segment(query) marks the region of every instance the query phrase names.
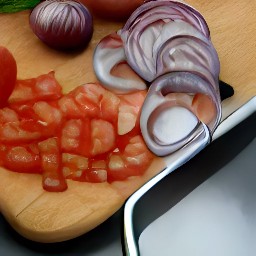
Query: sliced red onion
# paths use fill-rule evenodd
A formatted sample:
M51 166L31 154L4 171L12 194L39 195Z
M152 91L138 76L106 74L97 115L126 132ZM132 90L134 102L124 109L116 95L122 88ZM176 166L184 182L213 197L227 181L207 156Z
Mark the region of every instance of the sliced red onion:
M201 66L207 66L209 59L213 64L209 73L213 73L214 78L207 76L208 80L213 80L213 84L217 82L216 73L219 73L219 63L217 54L209 39L210 35L208 27L202 15L191 7L182 3L170 1L152 1L143 5L136 10L129 19L121 31L121 35L124 45L128 63L141 77L150 82L154 80L157 77L167 72L175 71L181 68L181 71L190 71L186 68L191 67L183 61L183 65L176 65L173 61L172 56L170 56L170 65L161 65L161 61L156 57L165 55L165 59L178 49L172 49L170 44L170 49L163 54L161 52L163 46L179 37L191 37L199 43L209 45L200 51L206 50L204 59L200 58L202 62ZM186 50L179 56L184 55L183 60L193 52L194 49L193 45L189 51L188 46ZM166 67L162 70L160 69L164 66ZM203 70L202 75L206 74ZM172 69L175 65L177 68ZM213 55L213 61L211 61Z
M136 10L127 21L120 33L123 44L119 45L122 50L122 54L119 59L115 57L112 64L106 69L108 74L115 63L122 60L126 60L132 69L143 79L152 83L150 87L141 112L140 125L143 137L149 149L158 156L164 156L172 153L184 146L201 133L206 124L212 134L221 120L221 105L218 83L219 79L220 65L217 53L211 42L209 29L202 15L197 11L184 3L166 0L157 0L145 3ZM95 69L99 75L99 62L102 58L98 58L98 65ZM116 79L109 77L109 85ZM110 61L106 62L101 68L105 68ZM106 54L103 59L112 58ZM106 79L101 80L106 83Z
M204 36L197 30L188 23L180 21L161 24L160 22L159 22L149 27L142 33L140 38L134 38L134 34L138 33L134 29L130 34L125 48L127 53L127 59L129 63L139 75L148 81L153 81L155 78L168 72L179 71L193 71L199 73L209 81L215 88L217 83L220 68L218 56L210 40ZM183 41L183 45L179 44Z
M162 76L155 80L151 85L141 111L140 124L143 137L150 150L155 154L159 156L167 155L177 150L186 144L193 137L201 131L202 123L197 116L193 108L192 101L193 101L192 97L198 93L207 95L212 101L215 107L214 118L207 124L212 134L219 122L221 117L220 99L211 85L199 76L188 72L173 72Z
M173 21L182 20L190 24L200 31L208 38L210 37L210 32L207 24L204 18L197 10L190 6L184 3L175 1L165 0L160 0L158 1L151 1L144 4L137 8L130 17L127 21L122 30L122 35L124 42L129 33L129 31L133 30L135 26L140 25L144 27L144 28L157 21L162 20L166 22Z
M219 91L218 80L220 69L220 65L217 53L211 42L200 34L200 33L187 23L179 22L177 27L176 21L165 25L163 29L162 38L159 37L154 46L153 51L153 55L155 55L156 71L156 78L166 73L176 71L186 71L194 73L205 79L215 88L217 92Z
M145 83L130 67L126 62L126 56L124 50L122 41L120 37L116 32L112 34L107 36L100 41L95 50L93 60L94 70L99 81L108 89L119 94L122 94L135 91L141 90L145 90L147 87ZM126 72L121 75L124 77L113 75L112 72L114 68L118 69L118 64L125 65Z

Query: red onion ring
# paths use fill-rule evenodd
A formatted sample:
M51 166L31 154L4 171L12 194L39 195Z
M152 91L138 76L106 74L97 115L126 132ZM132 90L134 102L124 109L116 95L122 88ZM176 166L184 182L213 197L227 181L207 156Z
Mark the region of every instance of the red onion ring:
M214 132L221 118L221 114L220 99L212 86L203 79L196 75L188 72L172 72L158 78L152 83L150 87L142 108L140 120L140 125L143 137L149 149L157 155L162 156L172 153L180 148L190 141L192 137L200 131L202 122L197 117L190 100L189 97L177 97L177 93L191 95L190 97L198 93L208 95L211 99L215 108L215 117L207 125L212 133ZM165 119L165 122L159 123L159 116L166 111L175 106L178 106L183 108L190 112L192 116L197 119L197 124L186 134L174 143L166 143L173 140L172 135L167 132L175 122L168 126L172 120L168 117L169 120ZM163 134L156 137L155 127L159 127L161 126L164 131L157 132ZM185 124L179 125L177 129L183 129L189 124L186 119ZM160 141L159 136L164 139ZM170 96L174 93L174 97ZM182 118L179 115L178 118Z

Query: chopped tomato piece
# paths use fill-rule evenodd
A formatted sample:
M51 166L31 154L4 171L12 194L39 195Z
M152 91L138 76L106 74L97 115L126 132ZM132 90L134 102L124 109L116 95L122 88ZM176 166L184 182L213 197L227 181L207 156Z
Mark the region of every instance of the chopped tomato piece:
M115 124L116 124L118 116L118 110L120 102L120 100L118 96L117 96L113 93L109 91L105 90L105 91L103 94L103 96L100 102L101 116L102 119L109 121Z
M91 128L92 146L91 153L93 156L105 153L109 151L114 148L115 144L115 133L113 125L109 122L101 119L93 119L91 122Z
M87 157L91 155L91 124L89 119L83 119L85 120L77 119L70 119L64 123L62 130L61 141L61 147L64 152L67 152L85 156Z
M33 105L33 109L36 115L38 116L39 120L40 120L46 123L46 125L50 125L54 124L56 126L60 124L62 120L62 115L61 111L57 108L53 107L48 103L44 101L38 101Z
M10 108L14 110L17 114L20 120L28 120L30 119L37 120L38 118L33 109L33 103L29 103L31 104L18 104L10 105Z
M36 96L33 90L34 85L36 81L35 77L31 79L23 80L17 80L16 82L15 89L11 95L9 99L9 102L12 103L22 103L33 100L37 97Z
M107 167L106 161L104 160L93 160L91 164L91 168L94 169L106 169Z
M136 113L136 109L132 106L126 105L122 105L119 107L118 120L118 134L121 135L127 134L129 132L136 126L137 119L138 113Z
M19 144L32 142L35 140L41 139L42 135L40 131L39 127L42 127L39 124L32 120L27 120L29 121L7 122L9 123L0 124L0 141L4 143L11 144ZM26 129L27 125L31 129L29 130Z
M94 183L99 183L106 182L107 180L107 171L104 169L97 169L93 170L90 170L86 172L86 181Z
M67 153L63 153L62 156L63 174L66 178L69 178L74 180L81 179L83 174L86 169L88 169L88 158L78 155Z
M18 114L13 110L7 107L0 109L0 123L15 122L17 122L19 119Z
M95 84L86 84L84 85L79 87L70 93L74 99L76 103L82 111L83 115L86 117L92 117L90 118L99 117L100 115L100 102L103 96L102 96L105 90L104 88L99 85Z
M54 76L54 72L50 72L50 73L42 75L36 78L29 79L23 80L17 80L15 87L15 89L9 99L10 104L11 103L19 103L19 104L31 101L46 100L54 100L59 99L62 95L62 89L58 82L57 81Z
M3 163L4 167L17 172L35 173L39 173L41 172L41 168L39 155L34 152L33 151L30 147L18 146L14 147L11 147L7 148L5 153L6 155L5 159Z
M82 132L82 128L83 124L82 125L82 120L78 119L73 119L69 120L63 125L61 141L61 148L66 152L78 153L79 149L80 141L80 137Z
M79 107L77 103L76 103L74 98L69 95L65 96L64 96L58 100L58 104L61 111L66 118L74 119L75 118L83 118L83 116L84 116L82 111Z
M124 151L124 160L126 164L129 168L136 168L140 167L139 171L140 170L144 170L144 169L150 162L153 157L152 153L148 150L141 136L137 136L133 137L130 141L130 142L126 147Z
M61 159L59 144L58 139L56 138L50 138L44 141L43 141L38 144L40 154L42 170L43 180L43 188L48 191L56 192L60 192L66 190L67 188L66 180L65 179L62 172Z
M152 154L147 148L141 136L138 135L130 139L129 144L125 148L123 153L121 152L113 153L110 157L108 166L109 168L108 172L109 176L109 181L118 180L123 180L131 176L137 176L142 174L147 169L153 158Z
M36 96L37 96L37 100L54 100L59 99L62 95L62 88L58 82L55 77L55 72L52 71L52 72L40 76L36 78L35 89L34 91Z

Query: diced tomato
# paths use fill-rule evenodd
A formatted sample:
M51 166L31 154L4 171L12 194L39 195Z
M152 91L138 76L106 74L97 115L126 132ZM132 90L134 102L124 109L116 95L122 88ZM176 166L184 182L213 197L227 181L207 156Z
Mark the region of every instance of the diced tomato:
M93 156L105 153L109 151L115 147L115 140L116 136L115 135L115 131L113 126L110 122L100 119L93 119L91 122L91 130L92 144L91 153Z
M53 107L48 103L44 101L38 101L33 105L33 109L39 120L45 122L47 126L48 125L52 125L56 126L60 125L60 124L62 120L62 115L61 111L57 108Z
M5 107L7 104L9 98L14 89L17 77L17 67L16 62L13 56L9 51L7 48L0 46L0 108Z
M109 161L108 168L108 180L110 181L119 180L123 180L131 176L135 176L142 175L145 170L147 169L153 158L152 154L147 148L141 136L138 135L129 140L129 144L125 147L124 152L119 152L111 154Z
M39 101L34 104L30 104L12 105L12 107L16 112L21 120L19 122L19 127L27 131L34 132L40 132L41 136L37 138L40 139L53 136L57 134L60 128L62 120L62 113L59 109L44 101Z
M84 116L83 112L82 111L77 104L74 99L71 95L67 95L62 97L58 100L58 105L61 111L66 118L72 119L79 118L83 118Z
M15 89L12 93L9 99L9 102L12 103L22 103L33 100L36 98L36 95L35 95L33 90L36 79L34 78L30 79L24 80L17 80L16 82Z
M37 96L37 100L54 100L59 99L62 95L62 88L58 82L55 77L55 72L52 71L52 72L37 77L35 85L35 93Z
M38 117L33 109L33 102L29 103L31 104L11 104L10 106L17 114L20 120L38 120Z
M102 119L109 121L115 124L116 124L118 117L118 110L120 102L120 100L118 96L117 96L113 93L109 91L105 90L105 91L103 94L103 96L100 102L101 116Z
M8 106L0 110L0 164L15 171L34 172L42 172L43 188L48 191L64 191L67 187L66 179L89 182L102 182L126 179L131 176L141 175L147 169L152 157L142 139L139 125L139 115L146 93L143 91L120 96L108 91L98 84L87 84L78 87L66 95L62 95L60 86L54 77L54 72L35 78L17 81L15 89L10 97Z
M81 120L79 119L71 119L64 123L62 131L61 143L61 147L64 152L78 153L79 151L80 142L80 138L82 131L82 127L83 125Z
M78 155L67 153L63 153L62 156L62 162L63 170L62 168L63 174L66 178L74 179L72 180L77 180L77 179L81 180L83 174L86 169L88 169L88 158Z
M3 162L3 166L13 171L20 172L25 173L23 172L30 173L41 173L41 168L39 155L34 152L28 145L27 147L21 146L18 146L14 147L8 147L5 151L5 159Z
M97 84L86 84L82 86L80 86L73 91L69 94L73 97L76 103L82 111L84 117L91 118L100 117L100 102L103 96L105 89L101 86Z
M15 122L17 122L19 119L18 114L13 110L7 107L0 109L0 123Z
M0 141L4 143L11 144L18 144L29 143L39 139L43 136L42 135L36 122L32 120L27 120L29 121L13 122L9 122L4 124L0 124ZM26 130L26 125L30 128L33 126L34 129Z
M71 168L72 169L76 169L83 170L88 168L88 158L78 155L67 153L63 153L62 156L62 160L63 166L66 166Z
M63 191L67 189L67 184L62 172L61 157L60 152L59 143L57 138L50 138L44 141L43 141L38 144L40 154L42 170L43 180L43 188L48 191L53 192L59 192Z
M99 183L106 182L107 180L107 171L104 169L97 169L93 170L90 170L86 172L86 181L94 183Z
M129 132L136 126L137 119L138 113L136 113L136 111L135 107L128 105L122 105L119 107L118 120L118 134L121 135L127 134Z
M64 152L67 152L85 156L88 157L91 155L91 124L89 119L83 119L85 120L77 119L71 119L64 123L62 131L61 140L61 147Z
M124 151L124 160L126 164L127 167L132 168L138 169L138 174L143 174L139 171L143 172L150 162L153 157L152 153L148 150L146 145L143 140L141 136L137 136L133 137L130 141L130 142L126 147Z
M91 168L94 169L105 169L107 168L107 164L105 160L94 160L96 159L92 160L91 164Z
M10 104L11 103L17 103L21 104L26 102L33 101L46 100L46 101L59 99L62 95L62 89L61 87L55 78L54 73L55 72L50 72L50 73L42 75L36 78L29 79L23 80L17 80L15 87L15 89L9 99Z

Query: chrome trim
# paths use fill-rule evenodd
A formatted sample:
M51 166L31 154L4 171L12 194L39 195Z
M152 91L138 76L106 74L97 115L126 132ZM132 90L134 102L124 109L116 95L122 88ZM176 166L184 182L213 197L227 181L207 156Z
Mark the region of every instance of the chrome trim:
M161 180L170 173L175 170L189 160L210 143L211 137L208 129L204 124L204 128L198 137L194 138L193 142L171 155L165 158L167 167L155 176L128 198L124 206L124 217L123 221L124 227L123 241L124 251L126 255L132 256L136 256L140 255L138 245L138 241L135 240L133 224L133 210L135 205L142 196ZM256 111L256 96L255 96L241 107L230 115L224 120L218 126L213 135L212 140L215 140L222 136L251 115Z
M170 173L175 170L189 160L206 146L210 143L211 137L210 132L208 128L205 124L202 124L202 128L200 133L189 143L184 147L172 154L168 157L168 161L167 167L158 174L151 179L146 183L131 196L127 201L124 207L124 235L123 239L126 255L135 256L139 255L139 251L137 243L134 236L133 221L133 210L136 203L146 192L162 179Z
M213 140L217 139L218 138L223 135L229 131L241 122L243 121L256 111L256 96L255 96L248 101L248 102L243 105L238 109L221 122L215 131L213 135Z

